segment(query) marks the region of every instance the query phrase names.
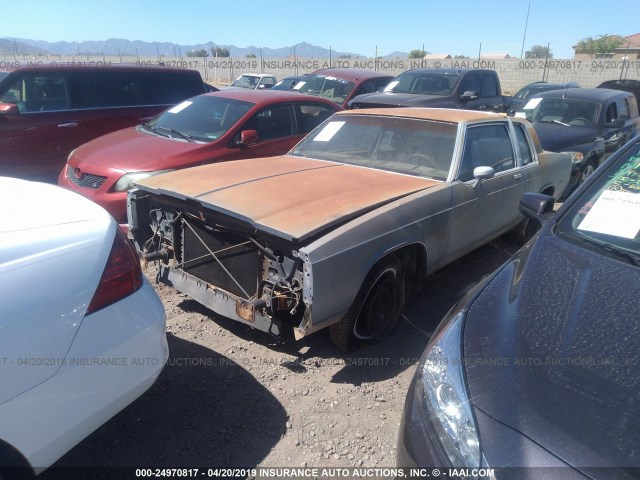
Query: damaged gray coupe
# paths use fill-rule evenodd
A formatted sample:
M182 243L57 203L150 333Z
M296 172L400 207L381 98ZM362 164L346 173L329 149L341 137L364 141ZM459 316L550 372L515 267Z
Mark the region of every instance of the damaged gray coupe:
M188 295L219 314L278 336L285 327L292 328L296 339L329 326L332 341L340 350L349 351L359 342L382 339L389 335L399 318L409 293L420 290L424 278L452 261L511 229L524 229L526 225L517 207L525 191L560 196L568 182L572 163L569 155L544 152L529 122L491 113L441 109L369 109L340 112L324 122L285 156L234 161L171 172L143 180L128 195L129 234L144 259L158 262L158 280Z

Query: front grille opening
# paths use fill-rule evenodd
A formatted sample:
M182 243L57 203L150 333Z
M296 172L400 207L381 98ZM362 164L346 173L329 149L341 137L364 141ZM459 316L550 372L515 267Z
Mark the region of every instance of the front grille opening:
M103 176L94 175L80 172L78 176L75 169L69 165L67 165L67 177L75 184L82 187L94 189L98 189L105 181L107 177Z
M262 254L253 244L248 242L247 238L234 234L223 232L215 232L196 222L188 222L200 238L199 239L187 225L182 225L183 244L182 261L182 270L210 284L240 297L245 298L242 288L251 296L256 296L260 281L263 261ZM209 249L214 252L225 267L242 287L241 289L210 254L203 244L201 238Z

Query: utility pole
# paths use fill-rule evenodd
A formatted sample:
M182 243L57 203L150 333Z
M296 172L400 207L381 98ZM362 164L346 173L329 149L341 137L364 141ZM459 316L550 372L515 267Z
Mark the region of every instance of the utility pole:
M531 4L531 0L529 0L528 8L527 13L524 31L522 45L520 58L523 59L525 41L528 24L530 9Z

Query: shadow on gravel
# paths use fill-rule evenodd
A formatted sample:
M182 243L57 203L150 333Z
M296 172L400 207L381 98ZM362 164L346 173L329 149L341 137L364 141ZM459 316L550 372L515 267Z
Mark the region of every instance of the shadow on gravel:
M149 468L176 467L185 468L215 465L219 468L232 467L254 467L264 459L286 431L287 414L279 402L243 368L214 351L168 334L170 357L157 382L136 401L78 445L38 478L39 480L64 479L70 472L62 470L56 471L57 467L140 467ZM103 472L105 477L89 471L84 475L82 470L74 471L74 479L110 478L108 470Z

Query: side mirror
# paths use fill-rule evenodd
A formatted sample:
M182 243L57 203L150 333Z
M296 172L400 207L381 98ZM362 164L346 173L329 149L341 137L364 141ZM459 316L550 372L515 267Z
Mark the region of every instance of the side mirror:
M480 166L473 169L473 175L476 180L473 186L474 189L482 180L486 180L495 177L495 171L492 167L486 166Z
M16 105L18 104L8 103L0 103L0 115L9 116L16 116L20 115L20 111L18 106Z
M548 195L538 193L526 192L522 197L519 203L519 209L523 215L541 225L553 211L555 201L553 197Z
M458 96L461 101L467 101L474 100L478 99L479 95L480 94L476 91L465 91L462 95Z
M258 134L256 130L242 130L240 138L239 146L244 147L252 144L258 142Z
M608 122L604 124L604 128L612 128L619 129L624 127L626 122L622 119L615 119L614 121Z

